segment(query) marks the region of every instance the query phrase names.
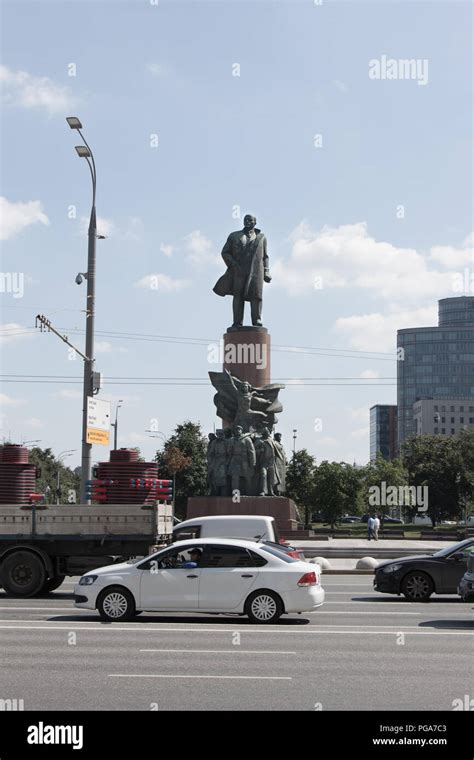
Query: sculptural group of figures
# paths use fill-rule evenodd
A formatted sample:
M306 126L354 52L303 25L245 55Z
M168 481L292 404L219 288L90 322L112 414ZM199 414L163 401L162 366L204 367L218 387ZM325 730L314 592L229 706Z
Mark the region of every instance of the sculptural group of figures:
M242 495L279 496L284 494L286 487L286 474L287 460L281 440L281 433L276 433L271 437L269 429L265 427L258 433L254 431L246 432L241 425L210 433L207 453L209 494L216 496L229 496L237 491Z

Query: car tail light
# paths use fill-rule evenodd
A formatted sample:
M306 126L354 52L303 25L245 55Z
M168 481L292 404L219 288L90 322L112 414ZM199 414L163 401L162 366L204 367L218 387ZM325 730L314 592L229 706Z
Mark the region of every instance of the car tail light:
M297 584L300 587L306 587L317 584L317 579L316 572L312 571L304 574L299 580Z

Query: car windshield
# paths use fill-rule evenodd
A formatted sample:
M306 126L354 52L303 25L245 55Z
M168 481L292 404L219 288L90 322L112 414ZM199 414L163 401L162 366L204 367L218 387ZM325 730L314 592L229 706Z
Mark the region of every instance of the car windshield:
M469 547L469 545L474 552L474 539L467 539L463 541L445 548L433 554L434 557L444 557L449 555L454 552L461 551Z

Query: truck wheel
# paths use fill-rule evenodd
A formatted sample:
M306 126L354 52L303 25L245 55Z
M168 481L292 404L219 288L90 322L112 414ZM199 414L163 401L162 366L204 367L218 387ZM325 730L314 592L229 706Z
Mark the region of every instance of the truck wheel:
M2 564L1 569L1 582L7 595L17 597L31 597L37 595L42 589L46 580L46 571L43 563L39 557L31 552L24 551L20 551L12 554L7 557Z
M65 575L57 575L47 580L41 590L41 595L48 594L61 586L65 578Z
M121 622L129 620L135 615L135 602L132 594L125 588L118 586L111 586L101 593L97 602L97 607L101 618L106 621L111 622Z

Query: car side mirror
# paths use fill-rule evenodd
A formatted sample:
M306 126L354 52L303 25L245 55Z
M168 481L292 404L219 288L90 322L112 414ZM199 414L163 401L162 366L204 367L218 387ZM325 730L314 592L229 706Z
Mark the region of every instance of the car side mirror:
M455 561L459 561L464 559L464 554L461 552L457 552L452 555L451 555L450 559L454 560Z

